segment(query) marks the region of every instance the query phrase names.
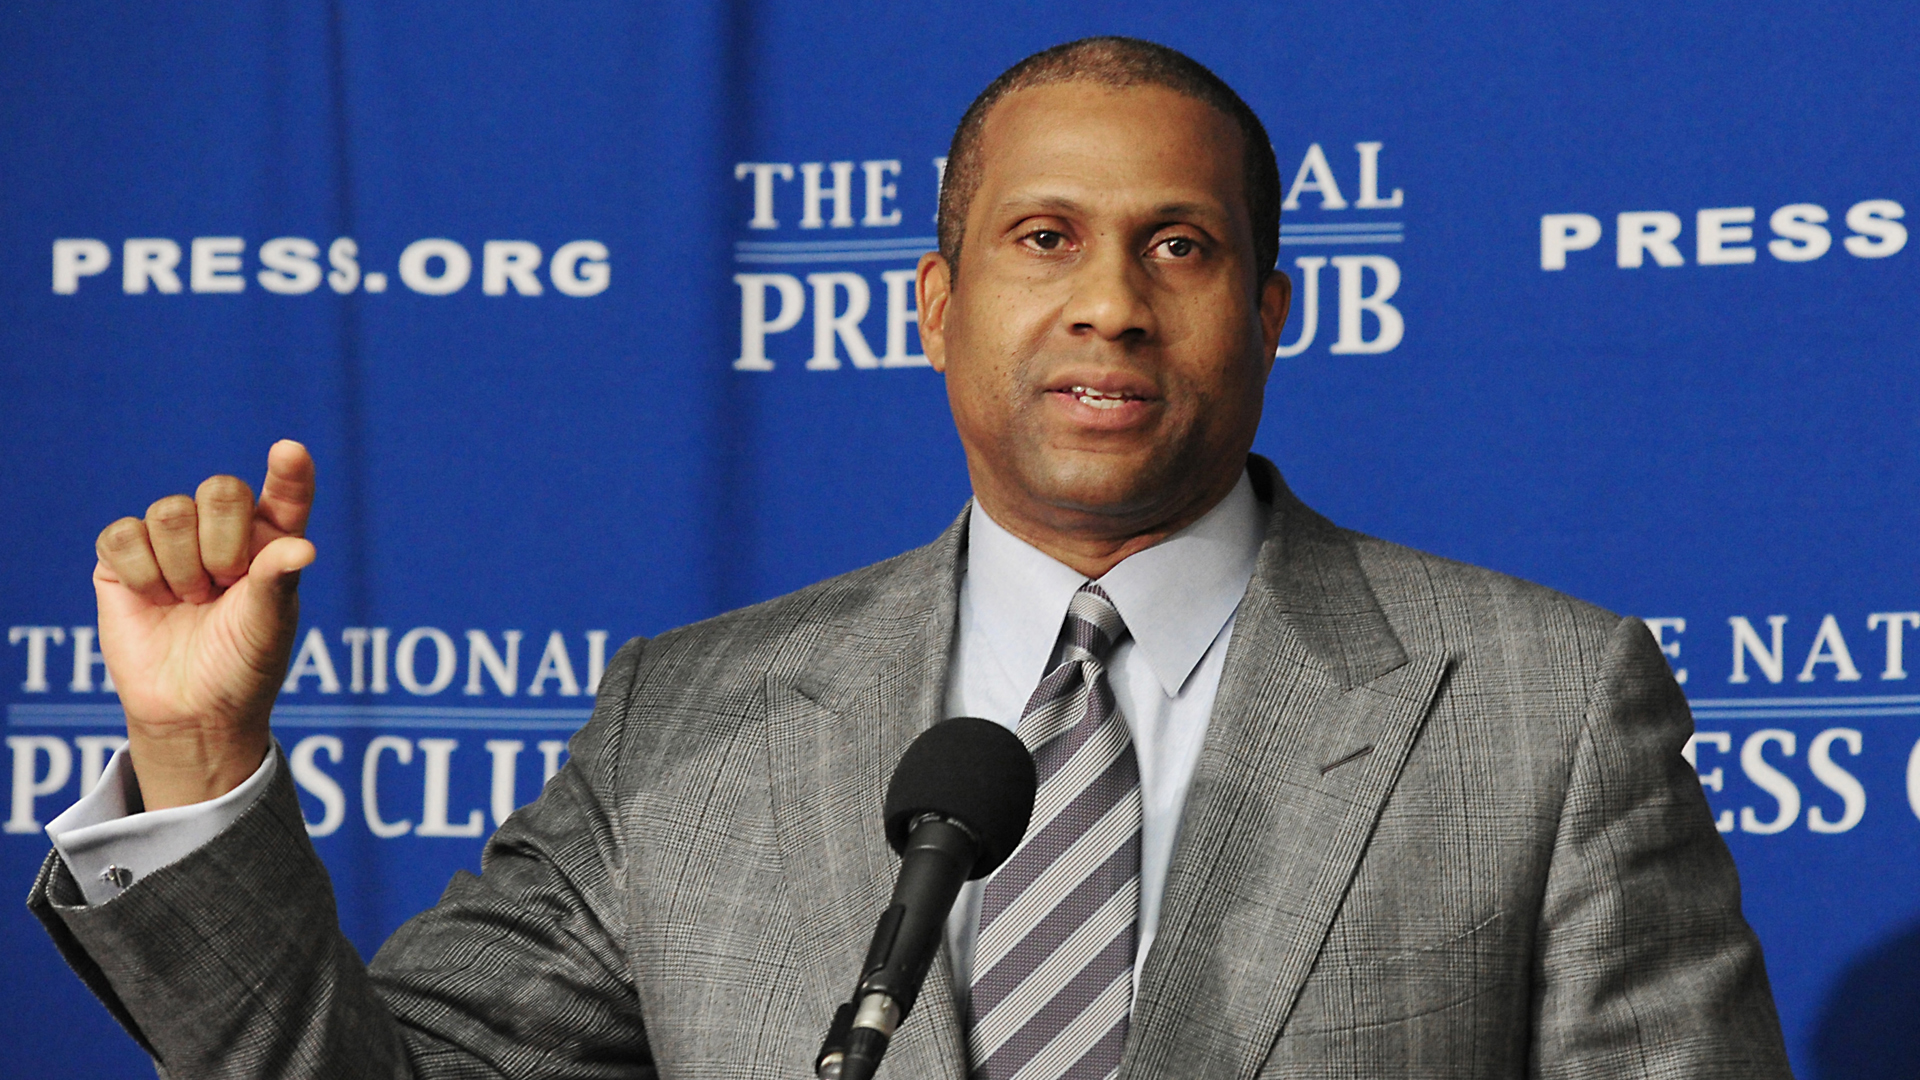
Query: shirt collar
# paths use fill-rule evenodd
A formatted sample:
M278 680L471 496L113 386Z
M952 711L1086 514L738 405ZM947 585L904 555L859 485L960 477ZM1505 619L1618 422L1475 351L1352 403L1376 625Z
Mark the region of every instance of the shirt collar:
M1117 565L1099 580L1126 623L1137 649L1169 697L1175 697L1237 608L1254 570L1266 529L1248 477L1244 473L1229 495L1193 524ZM1070 599L1088 579L1005 530L975 502L970 513L966 582L975 611L1000 662L1014 678L1035 683L1044 675Z

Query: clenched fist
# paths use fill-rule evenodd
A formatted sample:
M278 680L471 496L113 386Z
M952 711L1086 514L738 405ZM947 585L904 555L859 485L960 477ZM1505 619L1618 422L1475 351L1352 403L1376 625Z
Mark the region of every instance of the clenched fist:
M195 496L175 495L154 502L143 519L125 517L104 528L97 541L98 562L94 574L101 651L127 714L130 758L148 811L203 801L230 791L254 772L268 751L270 710L288 663L298 620L297 575L317 554L304 535L314 495L314 464L304 445L283 439L269 451L267 474L257 503L245 481L218 475L200 484Z

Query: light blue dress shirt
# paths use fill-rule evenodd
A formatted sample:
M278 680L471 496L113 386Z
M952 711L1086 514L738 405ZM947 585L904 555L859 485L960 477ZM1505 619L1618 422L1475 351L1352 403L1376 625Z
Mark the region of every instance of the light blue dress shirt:
M1265 522L1245 474L1227 498L1196 522L1166 540L1129 557L1099 579L1131 632L1108 660L1108 678L1134 741L1142 788L1141 882L1134 989L1155 936L1167 872L1178 837L1180 817L1214 702L1238 606L1253 575ZM970 516L966 567L959 594L957 634L947 686L946 715L987 718L1015 730L1028 699L1045 673L1073 594L1089 579L1007 532L975 504ZM973 881L963 891L947 924L956 994L967 1000L982 883Z

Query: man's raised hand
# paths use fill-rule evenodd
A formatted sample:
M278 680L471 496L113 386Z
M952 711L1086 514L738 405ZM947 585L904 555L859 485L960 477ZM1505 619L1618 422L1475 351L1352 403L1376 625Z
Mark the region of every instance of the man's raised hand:
M173 495L151 505L144 519L122 518L101 531L94 574L101 650L128 718L129 753L148 811L203 801L231 791L257 769L269 746L268 717L288 663L298 622L297 575L317 554L304 534L314 495L314 462L303 445L284 439L272 447L259 501L245 482L230 476L210 477L193 496Z

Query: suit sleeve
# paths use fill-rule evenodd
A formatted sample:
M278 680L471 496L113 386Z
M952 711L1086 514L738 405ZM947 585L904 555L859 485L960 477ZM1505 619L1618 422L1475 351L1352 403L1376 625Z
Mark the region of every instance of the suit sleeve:
M1681 754L1693 726L1686 702L1645 624L1626 618L1608 639L1574 756L1544 899L1535 971L1533 1074L1545 1078L1791 1077L1758 941L1742 917L1737 875L1730 853L1716 830L1697 778Z
M79 975L151 1055L163 1077L571 1077L643 1080L655 1076L625 956L621 845L609 795L618 766L619 737L642 647L634 641L608 665L593 719L570 742L570 759L533 804L513 814L486 845L481 876L458 873L436 907L403 925L367 967L340 931L328 875L307 837L297 797L284 762L263 796L217 838L102 905L87 906L59 857L50 857L28 901Z

